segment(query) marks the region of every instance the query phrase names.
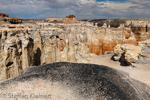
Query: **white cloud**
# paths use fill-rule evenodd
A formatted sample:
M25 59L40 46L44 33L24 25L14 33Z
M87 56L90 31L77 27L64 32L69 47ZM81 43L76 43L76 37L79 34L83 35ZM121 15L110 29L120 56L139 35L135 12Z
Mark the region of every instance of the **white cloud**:
M127 0L135 3L144 4L150 3L150 0Z
M95 18L103 18L122 17L145 17L149 17L150 13L149 11L150 9L150 5L149 7L150 1L148 0L130 0L122 2L106 1L96 2L96 0L0 0L0 12L8 14L14 16L12 17L35 18L46 18L51 16L55 17L62 18L70 14L74 14L77 18L81 19L90 18L88 19Z

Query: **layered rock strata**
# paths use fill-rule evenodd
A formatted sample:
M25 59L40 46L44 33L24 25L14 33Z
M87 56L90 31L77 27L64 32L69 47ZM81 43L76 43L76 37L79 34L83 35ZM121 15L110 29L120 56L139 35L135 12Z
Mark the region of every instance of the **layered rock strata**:
M104 24L105 22L107 25L108 26L116 28L120 27L120 24L124 25L125 27L130 29L133 34L134 34L137 41L142 41L150 38L150 19L100 19L102 20L96 19L98 20L90 20L88 21L95 23L93 24L99 27L102 27Z
M51 27L40 28L41 25L31 26L35 28L29 28L29 26L24 26L24 28L4 29L3 28L0 32L0 38L1 46L0 44L1 51L1 55L0 53L1 58L1 62L0 69L1 67L0 76L0 80L1 80L19 75L20 75L21 70L30 66L47 64L48 63L62 61L76 62L77 59L78 61L78 56L76 56L77 54L82 55L84 56L81 56L87 58L88 50L86 42L87 41L87 37L85 33L80 31L80 28L72 27L75 31L71 31L71 27L61 26L55 26L55 25Z
M87 22L82 22L75 24L56 23L38 22L33 22L35 23L12 24L4 24L0 26L0 45L1 55L0 53L1 58L0 59L1 63L0 68L1 68L0 73L0 80L1 80L19 75L20 75L22 69L26 68L30 66L36 66L45 64L53 62L59 62L63 61L74 62L88 62L89 53L93 53L99 55L105 54L109 51L113 51L113 48L118 44L129 44L138 45L138 41L135 36L135 35L130 27L125 27L124 23L122 24L117 28L112 27L106 24L105 23L102 27L94 26L93 27L93 23ZM149 32L144 33L146 34L150 34Z
M105 54L109 51L113 51L113 48L118 44L132 44L137 45L138 43L135 38L133 33L128 31L129 29L122 26L121 26L118 28L107 27L107 25L105 24L101 27L95 27L95 29L90 30L89 28L87 31L88 36L88 40L87 44L91 53L97 54L100 55ZM127 35L128 33L129 35L129 36Z

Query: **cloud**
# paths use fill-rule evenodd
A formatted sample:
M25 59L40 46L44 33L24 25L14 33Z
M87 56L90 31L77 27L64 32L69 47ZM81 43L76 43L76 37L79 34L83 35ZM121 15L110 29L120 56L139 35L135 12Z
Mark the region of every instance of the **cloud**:
M74 14L78 19L85 19L104 18L133 18L140 17L144 18L149 17L150 13L149 11L150 9L150 1L148 0L126 0L123 2L120 0L120 2L118 2L119 0L116 1L102 0L98 2L95 2L98 0L0 0L0 12L5 13L11 16L11 17L28 18L32 19L35 18L42 18L44 19L51 16L54 17L63 18L68 15L70 14Z
M150 0L127 0L132 2L134 3L145 4L150 4Z

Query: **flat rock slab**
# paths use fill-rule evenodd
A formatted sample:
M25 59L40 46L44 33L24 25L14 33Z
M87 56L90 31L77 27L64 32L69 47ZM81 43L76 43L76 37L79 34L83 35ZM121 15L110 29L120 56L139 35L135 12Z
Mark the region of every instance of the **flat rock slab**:
M143 83L139 81L130 78L126 73L118 71L114 69L102 65L88 64L73 63L63 62L56 62L58 63L53 63L45 65L39 66L28 67L22 71L22 75L12 78L0 83L0 100L18 100L22 99L39 100L148 100L150 97L150 87Z

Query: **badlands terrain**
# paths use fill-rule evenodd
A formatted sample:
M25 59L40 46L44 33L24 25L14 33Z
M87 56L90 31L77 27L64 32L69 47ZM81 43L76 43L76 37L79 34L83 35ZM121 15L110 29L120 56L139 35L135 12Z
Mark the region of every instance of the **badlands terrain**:
M13 97L14 100L21 100L15 98L36 99L30 93L34 92L38 94L41 93L46 94L50 93L50 96L46 95L45 99L49 100L48 96L53 100L123 100L148 100L150 97L150 61L150 19L115 19L83 20L77 20L74 15L70 15L65 18L59 19L54 17L50 17L44 20L29 20L16 18L12 18L5 14L0 14L0 80L1 98L5 100L8 96L7 94L4 99L3 94L13 93L11 94L22 93L22 97Z

